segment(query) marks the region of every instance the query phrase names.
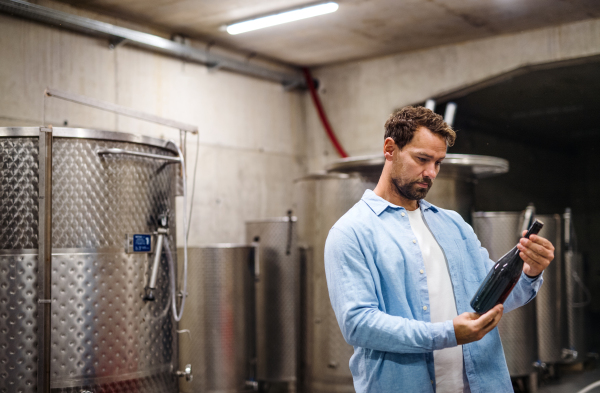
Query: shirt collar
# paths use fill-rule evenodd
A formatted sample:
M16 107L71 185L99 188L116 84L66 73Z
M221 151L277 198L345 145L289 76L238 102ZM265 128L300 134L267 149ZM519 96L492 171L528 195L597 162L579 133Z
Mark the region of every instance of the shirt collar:
M389 207L393 209L402 209L407 210L403 207L395 205L384 199L375 194L373 191L368 189L366 190L361 199L367 204L376 215L380 215L385 209ZM419 203L421 210L424 211L430 209L434 211L438 211L436 207L423 199L420 199Z

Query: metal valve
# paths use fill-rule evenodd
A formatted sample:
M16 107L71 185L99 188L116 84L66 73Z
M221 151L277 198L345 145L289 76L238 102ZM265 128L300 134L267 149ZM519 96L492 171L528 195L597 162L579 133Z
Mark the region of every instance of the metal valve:
M192 381L193 377L192 372L192 368L191 364L187 364L184 369L184 371L179 371L181 370L176 371L175 374L180 377L185 377L186 381Z

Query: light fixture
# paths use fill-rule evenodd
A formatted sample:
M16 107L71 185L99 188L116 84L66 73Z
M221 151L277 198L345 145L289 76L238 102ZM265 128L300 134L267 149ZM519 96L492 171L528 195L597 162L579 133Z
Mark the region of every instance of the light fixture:
M259 29L317 16L334 12L339 8L338 4L334 2L328 2L279 13L241 22L230 25L226 29L229 34L234 35Z

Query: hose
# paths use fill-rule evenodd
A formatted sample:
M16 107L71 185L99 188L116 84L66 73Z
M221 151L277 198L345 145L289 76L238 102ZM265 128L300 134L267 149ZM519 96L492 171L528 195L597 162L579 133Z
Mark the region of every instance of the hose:
M176 300L177 299L176 292L176 281L174 261L172 256L168 239L165 236L165 241L164 246L169 268L170 283L171 291L170 295L173 314L175 321L179 322L182 316L185 304L187 284L187 265L184 259L184 280L183 295L179 314L177 313Z
M343 148L335 135L326 115L316 91L313 81L313 79L308 68L303 68L303 72L305 77L306 83L308 87L314 104L316 108L322 124L328 136L338 153L342 158L347 158L348 155Z
M595 388L600 387L600 381L597 381L587 386L583 389L577 392L578 393L585 393L589 392Z
M168 236L164 236L164 245L169 265L171 288L171 297L173 316L176 322L180 321L183 314L187 292L187 273L188 267L187 238L186 234L188 229L187 222L187 186L185 172L186 174L184 157L180 147L173 143L176 147L180 158L182 168L183 192L183 216L184 260L183 280L184 280L182 293L183 293L180 310L178 314L176 304L177 298L175 293L176 289L175 268L168 238Z

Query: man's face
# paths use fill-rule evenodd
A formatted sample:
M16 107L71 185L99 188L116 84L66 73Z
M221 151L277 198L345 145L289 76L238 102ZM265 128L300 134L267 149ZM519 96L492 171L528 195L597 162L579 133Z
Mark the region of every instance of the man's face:
M424 127L420 127L416 132L411 142L400 151L394 143L395 151L394 149L391 177L392 183L399 194L403 197L410 200L419 200L424 198L432 186L434 180L439 172L441 163L446 155L446 140L441 136L433 133L428 129Z

